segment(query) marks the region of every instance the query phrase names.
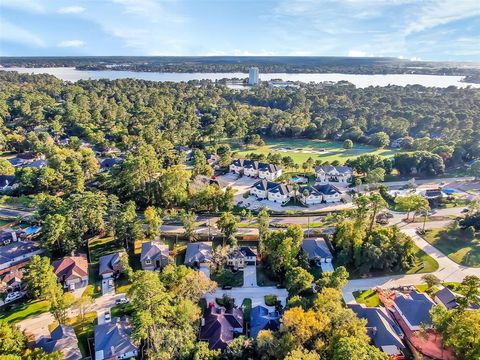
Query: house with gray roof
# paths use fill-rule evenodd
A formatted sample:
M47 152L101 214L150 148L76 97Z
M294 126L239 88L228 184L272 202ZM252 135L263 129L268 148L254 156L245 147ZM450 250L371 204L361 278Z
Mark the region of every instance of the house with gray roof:
M261 330L266 330L277 331L280 326L280 321L281 315L276 311L270 311L265 306L258 305L251 309L250 318L250 337L256 338L258 334Z
M242 159L234 159L229 167L230 172L237 174L242 174L251 177L256 177L267 180L272 181L282 175L282 169L278 165L267 163L262 163L254 160Z
M189 243L187 246L184 264L193 267L198 268L205 265L211 263L212 259L212 242L196 242L194 243Z
M329 184L317 184L314 186L304 186L300 187L298 193L298 197L301 202L306 205L311 205L323 203L329 203L338 202L342 200L342 192L338 188L333 185Z
M447 287L444 287L444 288L440 290L435 294L434 301L438 304L443 306L448 310L458 307L459 303L458 305L457 299L458 295L456 294L451 290Z
M201 328L199 336L199 340L208 342L210 349L225 349L233 340L235 336L243 332L243 312L239 309L235 308L227 312L224 308L219 308L212 305L206 312L201 322Z
M310 238L302 240L302 249L307 256L309 261L321 262L326 263L331 263L333 258L329 248L326 242L323 238Z
M367 320L367 333L370 338L373 345L374 345L390 356L403 355L406 348L403 342L404 335L400 328L391 317L385 308L381 307L367 307L362 304L350 304L349 307L356 313L357 317L362 318Z
M4 246L0 246L0 276L11 271L11 270L18 269L26 265L30 258L36 255L43 253L44 251L38 243L30 241L18 241Z
M394 305L394 311L396 311L404 321L411 331L416 331L421 329L422 325L432 328L432 320L430 316L430 311L433 306L435 306L435 302L425 293L420 293L415 290L407 294L397 292L393 305Z
M163 244L158 241L152 241L148 242L142 243L141 255L140 259L141 265L143 270L160 270L168 264L169 258L169 250L168 245Z
M318 166L315 168L316 178L318 182L323 183L337 182L340 183L347 183L351 181L353 170L350 166L338 166L326 165L324 166Z
M94 332L95 360L114 359L129 359L138 355L138 349L131 339L131 335L133 331L133 326L127 317L122 318L114 317L111 322L104 323L96 326Z
M69 326L62 325L58 325L51 333L49 338L45 337L41 337L36 346L41 348L47 353L59 352L63 354L63 359L68 360L79 360L83 358L78 345L78 341L75 333L73 328Z
M121 256L126 255L124 251L120 251L114 253L103 256L99 258L99 275L104 279L112 278L117 276L125 270L121 261Z

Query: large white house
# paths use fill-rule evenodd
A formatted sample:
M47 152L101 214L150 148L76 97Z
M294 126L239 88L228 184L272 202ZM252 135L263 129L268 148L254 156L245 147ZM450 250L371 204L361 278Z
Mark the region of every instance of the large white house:
M284 204L290 200L294 193L292 186L285 184L268 181L264 179L257 182L250 188L250 193L260 199L267 199L271 201Z
M272 181L282 175L282 169L277 166L273 164L263 163L257 161L242 159L234 159L229 168L231 173L242 174L251 177L264 179Z
M314 186L304 186L299 188L298 193L298 197L301 202L306 205L313 205L323 203L331 203L338 202L342 200L342 194L340 190L336 187L330 184L317 184Z
M327 183L334 182L343 183L347 183L351 181L353 171L351 167L345 166L335 166L327 165L325 166L319 166L315 168L316 176L317 181L321 183Z

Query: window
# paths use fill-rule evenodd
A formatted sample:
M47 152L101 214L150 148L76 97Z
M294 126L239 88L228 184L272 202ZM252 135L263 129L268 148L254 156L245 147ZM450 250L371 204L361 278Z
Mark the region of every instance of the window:
M151 259L147 258L149 259L145 259L145 263L146 265L150 265L151 263Z

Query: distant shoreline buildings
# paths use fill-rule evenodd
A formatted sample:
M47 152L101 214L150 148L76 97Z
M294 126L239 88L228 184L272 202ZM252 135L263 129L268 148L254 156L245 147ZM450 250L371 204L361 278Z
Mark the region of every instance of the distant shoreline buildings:
M250 67L249 72L249 79L248 84L252 86L255 86L259 84L259 71L258 67Z

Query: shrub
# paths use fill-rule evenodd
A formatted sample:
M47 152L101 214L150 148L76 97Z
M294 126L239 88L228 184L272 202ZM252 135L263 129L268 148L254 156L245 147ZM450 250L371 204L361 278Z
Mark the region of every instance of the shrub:
M265 295L264 300L265 298L265 304L268 306L274 306L276 305L278 300L277 301L277 296L273 294L267 294L269 295Z

